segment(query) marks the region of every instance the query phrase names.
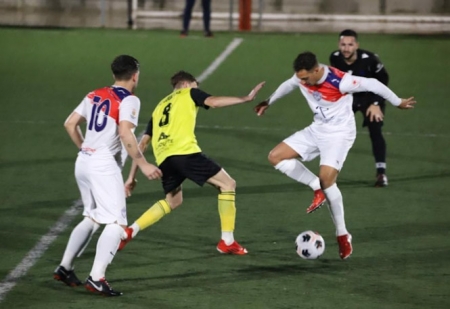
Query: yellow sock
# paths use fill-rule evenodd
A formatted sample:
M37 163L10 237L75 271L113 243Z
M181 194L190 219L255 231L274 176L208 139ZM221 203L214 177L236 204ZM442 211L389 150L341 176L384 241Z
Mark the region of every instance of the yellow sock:
M171 209L169 205L166 200L160 200L157 202L151 207L135 221L137 225L138 225L140 230L142 230L152 225L158 221L167 214L171 213Z
M236 210L235 203L235 191L224 191L218 195L218 206L221 224L221 228L222 232L233 232L235 227Z

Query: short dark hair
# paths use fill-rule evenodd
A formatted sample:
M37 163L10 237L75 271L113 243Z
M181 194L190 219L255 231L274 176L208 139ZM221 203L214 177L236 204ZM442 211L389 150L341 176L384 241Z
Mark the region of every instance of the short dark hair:
M111 69L116 80L121 81L125 80L129 80L131 79L133 74L137 73L139 70L139 64L138 60L131 56L127 55L120 55L115 58L111 64Z
M198 82L195 77L191 74L185 71L183 71L181 70L173 75L171 78L171 84L173 88L176 88L180 82Z
M295 72L298 72L302 70L310 71L311 70L318 65L318 62L316 56L311 52L307 51L307 52L300 53L294 61L293 65Z
M358 37L358 36L356 32L354 30L350 29L346 29L344 30L339 34L339 38L341 38L343 36L347 36L354 37L356 41Z

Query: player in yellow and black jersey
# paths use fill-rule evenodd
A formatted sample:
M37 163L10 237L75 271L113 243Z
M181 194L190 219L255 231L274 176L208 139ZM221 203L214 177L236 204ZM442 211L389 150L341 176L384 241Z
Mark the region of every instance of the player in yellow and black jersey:
M265 83L258 84L246 97L213 96L199 89L197 80L191 74L184 71L180 71L170 78L174 91L160 101L153 112L145 133L139 144L141 151L144 152L150 142L156 159L156 163L162 172L162 183L166 199L159 200L151 207L126 230L127 237L120 243L119 251L140 231L152 225L183 203L182 184L186 178L201 186L208 183L219 189L218 206L221 224L222 235L216 249L222 253L242 255L246 254L247 250L234 240L234 232L236 212L235 201L235 195L236 183L221 166L203 154L197 142L195 134L196 117L200 107L205 109L223 107L239 104L252 101ZM137 167L134 162L125 185L125 189L129 197L136 184L135 178Z

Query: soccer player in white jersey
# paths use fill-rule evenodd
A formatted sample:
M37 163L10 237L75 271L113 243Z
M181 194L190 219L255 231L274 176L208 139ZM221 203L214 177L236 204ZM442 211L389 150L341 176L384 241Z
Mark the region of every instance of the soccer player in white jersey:
M54 278L61 281L70 286L77 286L82 284L74 272L74 259L83 251L85 246L101 224L106 225L98 240L95 258L91 272L85 284L87 290L108 296L118 296L123 294L112 289L105 278L106 268L112 261L117 250L127 224L125 193L123 188L124 184L121 171L123 165L121 153L123 143L128 154L137 164L143 173L150 179L157 179L161 177L161 171L155 166L147 162L139 149L134 132L138 119L140 107L140 101L133 93L138 84L139 76L139 62L134 58L127 55L122 55L115 58L111 65L111 69L115 80L115 85L98 89L89 93L69 116L64 125L71 139L79 150L75 166L75 176L84 206L83 214L84 218L74 229L71 234L61 262L54 273ZM86 130L84 138L79 125L86 121Z
M288 137L269 152L268 160L278 170L296 181L309 186L315 191L313 202L307 209L307 214L317 209L327 200L332 218L335 226L340 258L345 259L352 254L351 234L347 231L344 216L343 198L339 189L336 184L337 176L356 137L356 130L354 114L352 110L352 93L368 91L379 95L400 109L410 109L414 107L415 101L413 97L406 99L401 99L382 83L375 79L353 76L317 62L316 56L310 52L305 52L298 55L294 62L294 76L282 83L270 97L255 107L255 111L259 117L276 101L297 88L302 92L314 114L314 120L312 124ZM305 161L310 161L320 155L320 169L318 177L306 168L298 159Z

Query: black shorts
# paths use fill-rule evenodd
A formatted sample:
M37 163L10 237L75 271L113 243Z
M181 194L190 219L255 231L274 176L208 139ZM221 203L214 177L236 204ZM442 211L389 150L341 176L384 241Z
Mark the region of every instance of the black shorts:
M206 181L218 173L222 168L222 167L202 153L193 153L195 154L181 155L176 155L166 158L159 166L163 174L162 179L162 183L165 194L171 192L182 184L185 179L189 179L202 187Z
M363 123L363 127L364 127L368 126L371 122L370 121L370 117L367 117L366 114L368 107L374 103L366 99L355 98L354 97L352 109L353 107L353 112L355 113L359 111L362 113L364 118ZM383 113L384 115L385 113L385 106L386 106L385 102L381 102L379 105ZM383 121L379 121L381 122L374 122L378 125L383 125Z

